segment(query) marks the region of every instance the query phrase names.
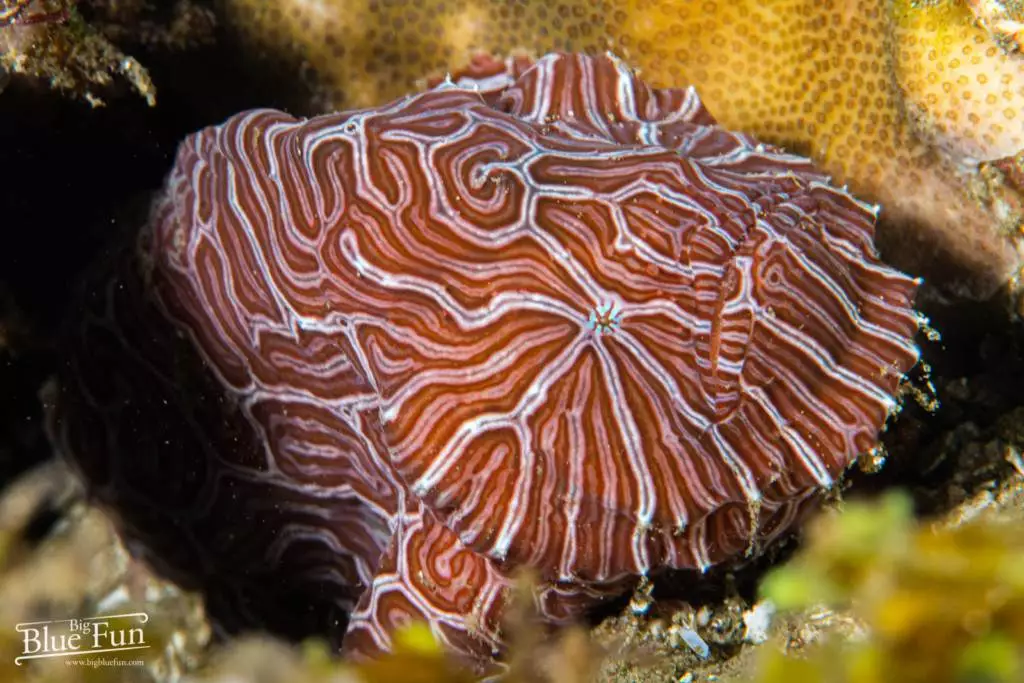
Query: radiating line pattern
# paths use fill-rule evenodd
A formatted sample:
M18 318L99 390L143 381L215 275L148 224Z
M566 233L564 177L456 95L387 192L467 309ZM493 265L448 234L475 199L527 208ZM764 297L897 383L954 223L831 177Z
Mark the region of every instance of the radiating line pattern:
M249 600L232 583L233 572L256 586L300 586L351 613L345 643L352 653L387 649L393 628L407 619L426 619L453 649L486 658L500 647L500 615L513 569L530 566L539 578L538 605L552 622L570 619L598 598L662 567L705 569L754 549L789 529L807 504L877 439L902 376L916 361L915 280L880 263L873 246L875 210L835 188L807 160L719 128L692 89L652 90L614 56L548 55L535 62L482 60L432 89L376 109L326 115L305 121L269 109L246 112L186 139L132 262L96 291L54 415L54 431L105 501L119 509L130 532L169 571L224 585L214 603L241 621L272 622L287 600ZM150 438L139 436L142 414L163 422Z

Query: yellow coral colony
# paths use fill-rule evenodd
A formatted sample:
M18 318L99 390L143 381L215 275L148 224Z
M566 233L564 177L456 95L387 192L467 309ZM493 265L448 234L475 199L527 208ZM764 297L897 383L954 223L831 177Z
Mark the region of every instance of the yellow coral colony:
M947 3L931 7L915 8L898 4L893 16L894 45L893 56L894 73L903 97L904 110L922 138L931 140L959 160L991 160L1013 155L1024 148L1024 113L1020 98L1024 93L1024 60L1010 55L985 33L972 25L968 7Z
M1016 273L1021 258L1014 244L1022 226L1017 204L1004 202L1005 189L986 186L977 173L978 161L1016 154L1024 145L1024 58L1011 37L992 28L1014 26L1020 6L990 0L424 0L227 0L241 23L256 36L303 59L330 92L333 106L369 105L409 92L424 75L460 67L475 53L545 52L551 50L616 51L656 85L694 84L711 111L726 126L815 157L834 178L865 199L882 205L882 245L906 269L945 280L937 284L977 296L989 295Z

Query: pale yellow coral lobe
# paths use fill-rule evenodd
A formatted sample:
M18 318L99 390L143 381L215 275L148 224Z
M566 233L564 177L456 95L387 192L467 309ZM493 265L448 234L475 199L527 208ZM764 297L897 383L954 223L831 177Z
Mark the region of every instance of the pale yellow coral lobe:
M932 6L914 7L904 0L896 3L893 13L894 49L894 70L908 115L915 121L922 136L931 139L955 156L963 159L990 160L1014 155L1024 147L1024 59L1009 53L994 42L985 30L974 25L969 7L955 3L940 3Z
M1015 272L1020 260L1011 238L1019 220L966 165L1019 147L1024 127L1023 55L1011 53L974 20L967 5L959 0L480 0L278 0L269 4L255 0L227 0L253 33L302 57L332 93L335 107L369 105L408 93L426 75L460 67L475 53L615 50L657 85L694 84L711 111L726 127L742 130L816 158L831 175L864 199L883 204L883 247L906 269L947 279L954 287L980 296L991 293Z

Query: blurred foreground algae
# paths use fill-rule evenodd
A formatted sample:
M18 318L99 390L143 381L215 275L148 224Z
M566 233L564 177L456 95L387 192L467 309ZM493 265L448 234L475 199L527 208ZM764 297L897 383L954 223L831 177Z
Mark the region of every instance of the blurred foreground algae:
M694 681L729 680L745 683L873 683L887 681L950 683L1018 681L1024 672L1024 478L1019 474L957 506L943 521L917 521L905 493L889 493L873 503L850 501L818 518L809 528L803 550L762 581L761 596L780 611L766 628L767 641L749 637L756 608L741 615L736 636L718 645L709 629L717 617L689 619L712 648L710 659L696 658L684 642L675 645L674 665L639 632L617 643L579 627L552 634L537 630L525 607L509 621L508 682L521 683L683 680ZM293 646L265 637L245 637L206 651L205 622L194 598L154 578L121 547L106 517L80 500L80 491L61 465L53 463L31 473L9 489L0 504L0 611L7 626L0 637L0 680L41 682L184 681L191 683L305 682L312 683L467 683L474 678L440 648L425 628L413 623L402 632L394 652L374 662L339 662L322 641ZM22 646L10 625L28 620L128 611L136 607L150 614L155 656L139 669L70 667L49 660L17 668L13 663ZM656 631L659 617L652 612L635 619L643 633ZM49 529L34 519L51 507L57 520ZM693 614L664 603L655 606L671 616ZM638 610L634 600L624 611L631 616Z
M897 490L873 502L852 501L824 515L811 525L805 547L791 562L767 575L761 587L764 604L773 604L781 610L769 630L772 635L762 647L746 646L735 660L695 666L670 680L697 681L727 680L736 683L879 683L897 681L908 683L1009 683L1024 678L1024 525L1019 518L984 513L963 522L960 518L937 522L915 521L909 496ZM427 633L413 626L402 635L403 646L380 662L355 666L332 664L324 651L309 647L291 652L297 667L290 676L267 679L244 677L229 680L295 680L375 683L464 681L469 679L448 664ZM642 669L607 666L615 656L609 648L601 655L588 644L558 670L513 667L506 680L522 683L537 681L665 681L666 670L647 678ZM510 661L545 661L538 653L566 648L572 638L542 640L526 638L513 644ZM223 683L230 679L221 674L196 678L194 683ZM1023 479L1003 491L1009 497L1022 490Z
M185 679L187 683L287 683L293 681L308 683L471 683L479 678L445 652L426 625L413 622L397 632L393 651L375 660L355 663L341 662L333 658L323 641L308 641L293 648L278 640L262 637L243 638L214 653L205 667ZM529 639L531 649L513 650L511 662L499 679L508 683L585 683L596 680L597 665L603 662L582 628L570 628L543 642Z
M359 664L340 663L332 657L323 641L308 641L294 648L280 641L264 637L247 637L213 653L207 665L186 680L192 683L219 683L261 681L272 683L295 681L310 683L469 683L475 679L444 652L425 625L413 623L397 634L394 651L381 659Z
M0 498L0 681L7 683L143 683L178 680L183 671L193 667L210 634L200 599L154 576L144 564L132 558L119 539L110 520L98 508L88 505L76 480L62 463L53 461L28 472L6 488ZM61 657L17 660L31 650L16 627L31 622L48 622L133 613L146 613L145 637L149 648L125 654L142 663L138 666L98 666L87 657ZM112 617L111 629L124 624Z
M820 604L845 605L861 628L852 638L829 638L807 645L791 635L786 645L789 655L770 645L762 650L753 680L759 683L827 681L869 683L888 681L950 683L1019 681L1024 673L1024 523L983 517L958 523L914 522L909 498L900 493L889 493L876 503L850 502L840 514L826 515L810 527L808 545L792 562L766 576L761 593L783 610L808 609Z

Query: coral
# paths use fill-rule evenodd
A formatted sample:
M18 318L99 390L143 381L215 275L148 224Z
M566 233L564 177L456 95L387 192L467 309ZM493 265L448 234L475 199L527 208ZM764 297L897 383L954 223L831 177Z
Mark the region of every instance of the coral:
M108 87L112 80L111 74L118 74L125 78L139 94L143 96L151 106L155 104L155 89L147 71L133 58L126 55L82 19L81 14L68 3L62 2L63 11L40 11L29 5L23 13L41 20L0 27L0 70L35 79L46 79L51 87L76 93L95 105L103 102L96 91L97 87Z
M983 31L972 24L968 7L952 2L911 5L910 0L901 0L891 9L894 48L893 71L902 96L901 105L919 137L947 152L959 163L981 160L989 161L1013 155L1024 149L1024 66L1024 60L1003 50Z
M982 26L994 36L1004 50L1011 52L1024 50L1024 5L1018 0L965 0L978 22Z
M977 123L953 107L932 107L934 121L953 111L966 124L945 137L945 146L968 147L954 135L961 131L987 131L994 123L1005 128L998 141L1008 143L1020 135L1024 120L1005 118L1005 111L1024 111L1024 93L1021 89L1022 58L1006 56L982 30L970 26L965 14L901 2L827 2L790 0L772 3L652 3L623 18L625 46L638 55L655 81L679 80L693 83L714 111L728 112L728 125L751 132L766 140L808 152L839 181L862 197L882 204L885 230L879 238L901 266L936 279L962 293L989 294L1015 274L1020 258L1008 235L1014 236L1021 216L1002 214L997 203L980 201L965 172L940 149L929 143L942 133L919 134L924 126L918 108L909 109L904 102L929 102L930 93L912 90L919 82L960 99L973 93ZM942 57L948 35L956 30L959 45L968 43L976 54L961 58L969 66L973 55L989 70L987 93L976 82L960 83L966 69L954 71ZM990 105L985 98L994 91L998 102Z
M186 139L137 248L90 290L68 343L52 430L58 447L81 467L96 495L120 513L127 531L168 574L208 590L212 612L227 629L258 625L341 637L342 614L351 611L343 646L354 655L386 650L396 624L423 619L448 646L486 661L501 647L500 617L514 568L538 572L538 610L548 622L562 623L641 576L663 568L701 568L751 554L788 530L860 453L874 446L904 373L917 361L914 280L878 261L873 245L874 211L827 182L811 162L719 127L692 90L652 90L616 58L551 54L540 61L482 62L458 80L378 108L301 120L271 109L242 113Z
M20 26L66 20L70 10L68 3L63 0L5 0L0 6L0 27Z
M1006 283L1021 264L1015 243L1022 216L995 193L979 191L972 182L976 174L947 155L987 157L1011 149L1024 127L1023 55L1007 53L1001 40L973 22L973 15L957 0L913 3L908 0L801 0L717 2L702 0L528 0L521 2L449 0L422 3L334 0L283 0L272 3L226 0L237 22L265 43L296 55L327 85L336 106L374 105L404 93L429 70L456 70L479 51L499 55L521 50L537 53L558 49L597 52L613 49L641 68L646 79L659 86L693 85L725 126L814 157L838 183L848 183L855 194L883 206L882 244L901 267L932 278L947 291L985 297ZM1008 30L1004 19L992 15L991 30Z
M8 17L0 10L0 72L45 82L51 87L82 98L95 106L104 104L103 93L110 90L116 75L122 78L153 107L156 103L156 89L146 68L117 45L121 41L173 50L181 50L212 40L213 14L210 10L195 7L189 0L180 0L165 6L155 7L143 0L130 0L112 3L95 0L30 0L5 0L0 7L8 7Z

